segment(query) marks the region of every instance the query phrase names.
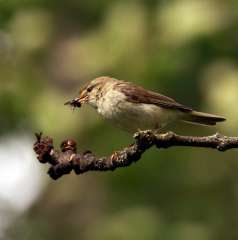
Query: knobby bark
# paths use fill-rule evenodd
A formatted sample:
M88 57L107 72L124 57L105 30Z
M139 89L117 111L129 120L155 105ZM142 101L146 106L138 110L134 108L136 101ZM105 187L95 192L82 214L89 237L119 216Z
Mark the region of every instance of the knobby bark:
M160 148L167 148L176 146L212 148L222 152L234 148L238 148L238 137L230 137L224 136L218 133L214 135L202 137L194 136L183 136L170 132L163 134L157 134L152 131L141 131L134 135L135 142L121 150L115 152L111 155L107 157L97 157L90 151L82 153L77 153L77 146L76 141L69 139L66 140L61 143L60 150L55 150L53 143L53 139L50 137L43 137L41 133L36 135L37 140L33 147L38 159L42 163L47 163L51 165L48 172L49 176L53 179L56 180L66 174L69 174L72 170L77 174L82 174L89 171L112 171L121 167L126 167L139 160L144 152L153 146Z

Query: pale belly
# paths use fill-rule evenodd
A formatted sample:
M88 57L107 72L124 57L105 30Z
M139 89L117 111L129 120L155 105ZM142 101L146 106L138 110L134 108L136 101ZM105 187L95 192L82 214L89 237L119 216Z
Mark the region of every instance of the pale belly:
M109 119L107 119L113 122L121 128L122 128L130 132L135 132L139 130L157 129L161 129L163 128L168 124L176 119L174 112L155 106L151 105L143 104L137 105L139 104L129 103L130 106L127 107L122 109L115 114L114 114L113 118Z
M139 130L160 129L164 127L171 122L177 119L178 115L178 112L174 110L170 110L163 108L150 104L140 104L128 102L123 99L123 95L116 97L114 92L113 98L107 97L107 101L102 101L97 110L103 117L119 127L125 130L133 133Z

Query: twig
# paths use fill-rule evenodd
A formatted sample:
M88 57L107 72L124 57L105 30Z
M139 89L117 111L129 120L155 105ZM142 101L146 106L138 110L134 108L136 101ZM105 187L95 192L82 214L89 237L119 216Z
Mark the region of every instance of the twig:
M89 151L82 154L77 153L76 142L73 140L66 140L62 142L60 151L53 148L53 139L50 137L42 137L42 133L36 135L37 140L34 146L34 151L36 152L38 160L42 163L49 163L51 166L48 172L51 178L55 180L66 174L69 174L73 169L76 174L82 174L89 171L112 171L120 167L126 167L139 160L145 151L153 146L160 148L167 148L175 146L200 147L216 149L222 152L234 148L238 148L238 137L230 137L224 136L218 133L214 135L202 137L192 136L181 136L171 132L163 134L156 134L151 131L143 131L135 134L135 143L119 151L114 152L111 156L98 158L94 154Z

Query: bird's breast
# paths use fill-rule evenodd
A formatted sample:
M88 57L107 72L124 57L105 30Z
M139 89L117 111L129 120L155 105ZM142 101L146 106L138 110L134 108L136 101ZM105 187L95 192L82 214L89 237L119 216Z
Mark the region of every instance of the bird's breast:
M118 113L119 115L121 111L120 105L127 100L124 94L118 91L114 90L108 90L98 101L98 105L97 103L98 108L97 109L98 113L102 115L104 118L108 119L112 119L112 120L117 117Z
M144 129L151 129L163 127L165 125L174 118L174 113L169 110L162 108L152 104L138 103L133 103L128 101L126 96L122 92L115 90L110 90L99 100L97 106L98 106L97 111L101 115L106 119L111 121L120 127L128 131L133 132L137 131L139 129L143 130Z

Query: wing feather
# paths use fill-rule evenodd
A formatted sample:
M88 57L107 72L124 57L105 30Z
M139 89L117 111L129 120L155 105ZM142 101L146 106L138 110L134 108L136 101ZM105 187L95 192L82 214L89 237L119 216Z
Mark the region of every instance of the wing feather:
M120 89L120 91L124 93L127 98L128 101L134 103L139 103L152 104L165 108L170 109L174 109L179 110L183 112L189 112L193 111L192 109L177 102L173 99L164 95L151 91L147 90L142 87L126 82L121 82L116 85L116 88Z

